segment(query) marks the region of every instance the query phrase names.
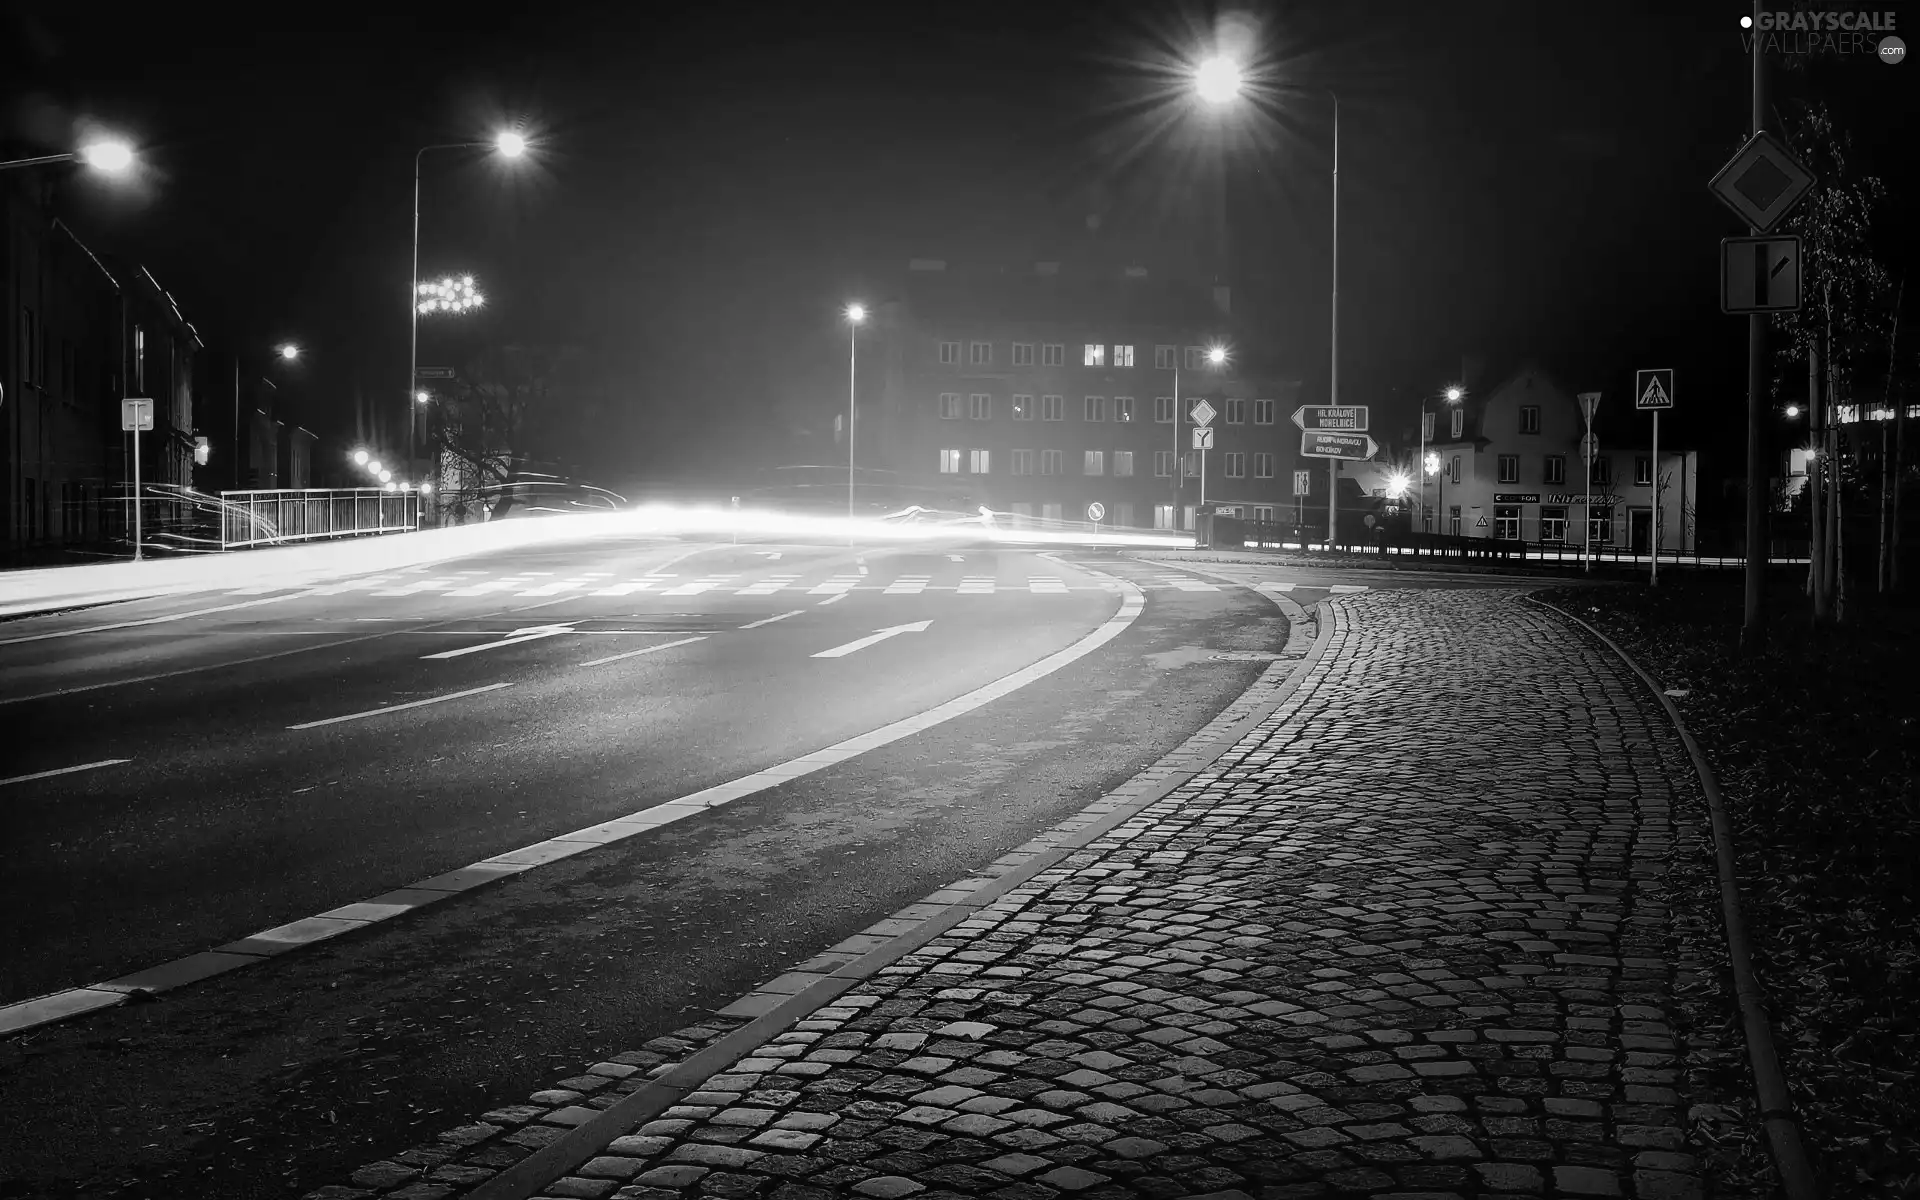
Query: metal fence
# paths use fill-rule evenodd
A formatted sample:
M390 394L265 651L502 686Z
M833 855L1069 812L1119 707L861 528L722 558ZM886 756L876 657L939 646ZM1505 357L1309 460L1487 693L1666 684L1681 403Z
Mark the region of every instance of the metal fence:
M1389 558L1432 558L1537 565L1579 565L1584 559L1580 542L1535 542L1404 531L1370 531L1371 537L1350 536L1344 529L1336 550ZM1324 528L1317 538L1309 528L1291 524L1217 520L1212 541L1215 548L1231 545L1273 549L1325 549ZM1744 541L1682 551L1662 548L1659 559L1663 564L1733 567L1744 565ZM1650 563L1650 553L1609 543L1592 545L1589 552L1595 563L1629 565ZM1806 563L1808 551L1805 540L1788 537L1768 541L1769 561L1775 564Z
M238 491L221 492L222 547L228 549L341 537L416 531L420 526L420 494L416 491L389 491L378 488Z

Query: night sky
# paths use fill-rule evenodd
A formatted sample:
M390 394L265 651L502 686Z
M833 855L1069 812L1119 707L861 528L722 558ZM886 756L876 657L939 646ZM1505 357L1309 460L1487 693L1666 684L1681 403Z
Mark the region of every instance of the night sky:
M61 201L95 247L147 262L215 350L259 354L290 338L312 351L296 382L311 428L345 432L355 388L397 397L404 381L412 150L429 143L485 138L504 121L527 126L540 149L511 169L479 153L428 156L421 273L473 272L495 304L459 330L423 325L423 365L481 339L579 344L613 402L594 434L570 448L596 480L621 485L667 472L823 457L831 442L792 439L827 427L841 395L842 301L884 296L883 275L914 255L1005 262L1074 257L1095 244L1124 259L1191 253L1224 171L1237 296L1313 396L1325 394L1330 126L1326 87L1342 94L1342 400L1377 403L1443 384L1468 352L1497 370L1535 358L1572 387L1626 391L1636 365L1679 369L1673 436L1704 447L1737 435L1743 412L1745 323L1717 312L1717 239L1745 232L1705 189L1741 139L1749 96L1734 4L1307 3L1249 8L1268 102L1258 120L1213 133L1166 121L1167 64L1209 46L1224 12L1172 4L1022 4L668 5L332 6L328 22L291 25L282 6L226 10L245 20L201 21L148 7L29 4L9 9L9 138L22 153L63 148L86 118L128 134L148 163L137 190L74 181ZM1914 235L1892 219L1917 195L1911 149L1920 66L1856 58L1775 79L1776 95L1824 93L1893 194L1882 220L1883 252L1896 272L1916 258Z

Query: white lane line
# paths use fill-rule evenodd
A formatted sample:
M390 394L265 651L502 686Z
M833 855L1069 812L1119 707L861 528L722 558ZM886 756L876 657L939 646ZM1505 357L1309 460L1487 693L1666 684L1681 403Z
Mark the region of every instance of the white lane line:
M133 760L125 758L116 758L6 778L0 778L0 786L25 782L86 771L126 763Z
M578 664L582 667L590 667L618 661L686 645L704 640L708 635L701 635L670 642L657 644L639 649L592 660Z
M410 702L288 726L289 730L303 730L376 716L448 701L488 692L512 686L511 682L500 682L462 691Z
M836 658L845 656L903 633L923 632L931 626L932 620L923 620L877 630L872 634L838 646L810 655L815 658Z
M847 593L843 592L831 596L828 598L819 602L818 606L825 606L837 602L846 598Z
M351 904L118 979L74 988L0 1007L0 1035L30 1028L125 1002L131 989L162 991L214 976L338 934L366 927L540 865L635 836L818 771L955 719L1066 667L1123 634L1140 615L1146 597L1132 582L1087 571L1112 580L1123 596L1119 612L1078 641L1026 667L926 711L753 774L426 879L362 904Z
M743 630L753 629L801 614L805 610L793 610L783 613L754 621L737 628Z
M562 634L576 632L570 623L528 627L514 630L504 638L494 641L421 656L422 660L441 660L455 658L482 651L509 646Z
M148 626L182 620L194 617L255 607L295 598L309 593L300 592L143 619L1 639L0 646L27 643L123 629Z
M1273 590L1285 593L1290 593L1296 585L1289 582L1282 582L1268 581L1257 585L1257 589Z

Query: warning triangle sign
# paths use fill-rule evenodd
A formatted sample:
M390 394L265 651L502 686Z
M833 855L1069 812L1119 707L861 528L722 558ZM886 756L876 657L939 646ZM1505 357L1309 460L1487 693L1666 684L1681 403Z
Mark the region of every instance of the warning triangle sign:
M1476 522L1476 527L1485 527L1489 524L1485 515L1481 515Z

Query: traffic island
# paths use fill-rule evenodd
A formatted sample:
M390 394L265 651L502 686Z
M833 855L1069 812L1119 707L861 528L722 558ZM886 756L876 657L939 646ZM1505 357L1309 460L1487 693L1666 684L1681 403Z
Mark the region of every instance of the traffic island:
M1912 634L1920 603L1850 597L1844 625L1812 627L1808 599L1793 585L1776 586L1767 597L1769 636L1765 654L1745 657L1738 651L1743 599L1738 579L1664 578L1660 588L1563 589L1536 594L1591 623L1641 663L1675 702L1716 773L1735 840L1742 906L1754 945L1754 961L1806 1146L1830 1194L1899 1194L1920 1174L1920 963L1913 932L1920 921L1920 893L1913 864L1920 859L1920 810L1913 784L1920 771L1920 700L1911 683L1920 672L1920 643ZM1726 976L1716 971L1701 981L1714 987L1723 1030L1736 1029L1737 1013ZM1744 1064L1730 1059L1712 1065L1723 1086L1743 1081ZM1756 1139L1742 1137L1750 1175L1764 1177Z

